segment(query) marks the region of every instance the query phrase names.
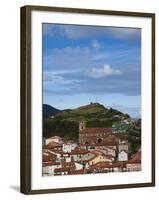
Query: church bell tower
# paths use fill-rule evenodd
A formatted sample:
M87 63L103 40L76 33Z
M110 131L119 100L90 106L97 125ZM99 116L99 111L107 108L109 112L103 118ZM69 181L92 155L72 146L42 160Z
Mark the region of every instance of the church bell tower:
M79 132L85 129L86 127L86 123L83 121L79 123Z
M81 131L83 131L86 127L86 123L84 121L80 121L82 122L79 122L79 143L81 144L83 142L82 137Z

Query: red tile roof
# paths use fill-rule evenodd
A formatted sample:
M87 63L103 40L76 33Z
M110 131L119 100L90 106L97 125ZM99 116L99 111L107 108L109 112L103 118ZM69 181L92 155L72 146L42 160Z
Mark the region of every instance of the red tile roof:
M118 167L121 168L126 167L126 165L128 161L114 161L113 163L112 161L112 165L113 169L114 167Z
M85 149L75 148L77 149L72 150L70 154L73 154L71 155L76 154L85 154L89 153L89 151Z
M42 158L43 162L53 161L56 160L57 156L55 154L49 153L51 152L44 150L46 151L43 150Z
M110 154L108 154L104 156L108 159L113 159L114 157Z
M133 155L131 161L130 159L129 163L141 163L141 151L139 151Z
M62 150L54 149L55 148L51 149L52 148L48 149L51 153L52 151L52 154L57 154L55 153L59 154L63 154L64 152Z
M79 170L74 170L69 172L70 175L81 174L85 174L86 172L86 170L85 169L81 169Z
M97 169L108 168L112 167L112 164L109 162L99 162L95 164L89 166L89 169Z
M86 128L79 132L82 133L88 133L86 134L95 133L104 133L111 134L112 132L112 128L96 128L92 127L94 128L90 127L92 128Z

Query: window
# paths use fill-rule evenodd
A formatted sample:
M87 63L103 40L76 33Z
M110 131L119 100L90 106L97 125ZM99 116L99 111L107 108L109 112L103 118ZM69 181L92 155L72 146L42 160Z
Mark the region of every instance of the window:
M99 143L103 142L102 141L102 139L100 138L96 141Z

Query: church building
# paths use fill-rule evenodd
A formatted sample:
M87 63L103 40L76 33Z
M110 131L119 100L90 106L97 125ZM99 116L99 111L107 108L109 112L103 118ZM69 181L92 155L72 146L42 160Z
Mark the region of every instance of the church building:
M117 137L112 132L112 128L102 128L94 127L88 128L86 127L86 123L83 121L79 123L79 142L81 145L92 146L115 146L117 142Z

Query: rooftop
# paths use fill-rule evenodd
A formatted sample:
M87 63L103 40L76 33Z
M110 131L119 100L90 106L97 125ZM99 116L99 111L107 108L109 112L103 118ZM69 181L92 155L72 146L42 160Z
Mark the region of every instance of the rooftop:
M103 128L99 127L101 128L96 127L92 127L90 128L86 128L80 131L80 133L88 133L86 134L93 133L105 133L109 134L112 133L112 128Z
M129 163L141 163L141 151L139 151L133 155L131 161L130 159Z
M57 147L61 147L63 145L53 141L49 143L45 146L45 148L50 149L56 148Z

